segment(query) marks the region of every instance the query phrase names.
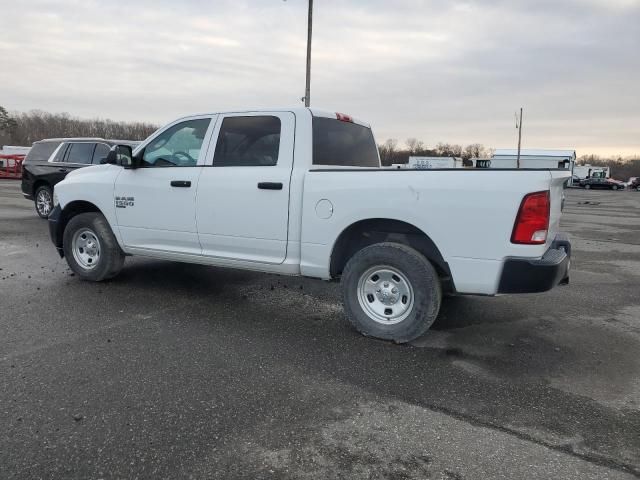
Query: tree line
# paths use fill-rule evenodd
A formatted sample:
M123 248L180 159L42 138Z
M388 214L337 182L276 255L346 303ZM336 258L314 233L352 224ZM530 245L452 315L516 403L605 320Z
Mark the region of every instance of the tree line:
M46 138L69 137L99 137L109 139L143 140L157 129L158 125L147 122L123 122L106 119L81 119L65 113L52 113L36 110L23 113L10 113L0 105L0 146L5 145L30 146L33 142ZM479 158L489 158L494 151L478 143L463 146L458 144L438 143L432 147L427 147L424 141L409 137L402 145L395 139L390 139L378 145L382 164L388 166L395 164L407 163L410 156L458 157L466 161ZM625 180L632 176L640 176L640 157L620 158L602 158L596 155L584 155L579 158L578 164L590 164L596 166L609 166L613 177Z
M493 151L478 143L465 146L456 144L442 143L437 143L434 147L428 148L424 142L414 138L409 138L405 141L404 146L399 146L397 139L390 139L378 146L382 164L386 166L397 164L407 163L410 156L441 157L457 157L461 158L465 161L472 159L483 158L487 158L492 155Z
M34 110L24 113L9 113L0 105L0 145L30 146L33 142L47 138L74 137L98 137L108 139L137 140L143 140L156 130L159 126L146 122L123 122L106 119L82 119L72 116L67 113L51 113L38 110Z

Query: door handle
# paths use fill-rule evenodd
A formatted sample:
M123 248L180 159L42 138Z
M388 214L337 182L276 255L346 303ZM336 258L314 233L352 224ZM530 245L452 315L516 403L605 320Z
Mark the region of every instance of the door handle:
M259 182L257 186L258 186L258 189L275 190L282 190L284 185L280 182Z
M61 172L67 172L67 169L61 168L59 168L58 171Z
M180 187L189 188L191 185L191 181L177 180L172 180L169 184L173 187Z

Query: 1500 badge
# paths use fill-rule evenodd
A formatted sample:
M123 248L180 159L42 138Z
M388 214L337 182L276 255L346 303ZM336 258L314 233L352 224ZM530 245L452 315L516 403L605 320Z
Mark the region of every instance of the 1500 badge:
M125 208L129 206L130 207L134 206L134 197L116 196L115 199L115 204L116 208Z

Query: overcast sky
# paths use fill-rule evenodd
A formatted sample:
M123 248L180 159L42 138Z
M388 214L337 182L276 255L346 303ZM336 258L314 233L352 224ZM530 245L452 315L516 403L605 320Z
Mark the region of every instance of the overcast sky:
M348 113L372 123L378 141L416 137L431 145L441 141L465 144L479 142L491 147L516 147L515 110L524 106L523 148L576 148L578 153L623 154L640 153L640 0L494 0L472 1L438 0L315 0L311 106ZM306 0L107 0L101 1L0 0L0 104L9 110L39 109L91 118L96 117L165 123L180 115L240 107L297 105L304 93Z

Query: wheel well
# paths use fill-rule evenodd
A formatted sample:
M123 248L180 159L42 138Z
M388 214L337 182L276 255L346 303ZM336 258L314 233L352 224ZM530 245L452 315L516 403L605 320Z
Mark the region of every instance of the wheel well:
M454 292L455 290L449 267L436 245L426 233L411 224L401 221L389 219L368 219L354 223L343 231L336 242L331 255L330 268L330 273L333 278L340 276L347 262L355 253L369 245L384 242L395 242L410 246L426 257L433 265L441 279L443 290L448 293Z
M46 181L42 180L39 180L34 183L32 193L34 196L37 190L40 186L47 186L52 189L54 188Z
M68 222L75 216L82 213L93 212L97 212L101 213L99 208L93 204L89 202L85 201L74 201L66 205L61 214L59 224L60 232L63 233L65 229Z

